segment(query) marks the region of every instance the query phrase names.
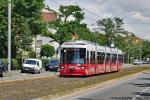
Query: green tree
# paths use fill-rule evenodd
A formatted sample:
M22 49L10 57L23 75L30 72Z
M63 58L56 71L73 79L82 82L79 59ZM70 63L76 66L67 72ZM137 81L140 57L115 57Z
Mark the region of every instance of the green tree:
M150 58L150 41L146 40L143 40L142 45L142 57L145 58Z
M47 45L43 45L41 49L41 56L51 57L55 54L55 50L53 46L46 44Z
M108 18L104 18L98 21L97 22L98 26L100 26L101 30L105 33L107 44L108 45L110 46L111 43L114 42L115 39L118 35L123 34L124 29L122 28L124 27L122 27L124 23L123 24L123 19L119 18L113 18L115 19Z
M6 5L0 5L0 58L5 57L7 57L7 33L8 35L7 30L7 9ZM2 1L1 4L3 3Z
M78 6L70 5L68 6L60 6L58 16L58 18L56 19L57 20L49 23L49 28L54 29L56 30L55 34L48 32L46 32L48 33L43 35L45 35L52 38L57 42L59 43L59 48L61 48L62 43L68 40L71 40L72 36L71 38L72 34L77 33L78 35L77 30L80 27L84 27L85 25L86 24L81 24L81 22L84 18L84 12L83 14L82 9ZM60 52L60 49L59 50Z
M97 43L99 43L101 45L105 46L107 42L106 39L105 35L101 33L97 32L94 34L98 34L97 39Z
M94 37L94 34L88 29L86 25L81 27L80 26L77 30L76 28L76 33L78 33L79 37L78 35L78 39L82 40L93 41L93 38L90 37Z
M44 0L15 0L13 1L12 2L12 38L12 57L16 57L16 53L20 52L21 51L26 51L30 50L30 48L32 40L32 36L34 36L34 38L37 34L41 34L46 31L45 23L42 21L41 16L41 10L43 9L44 5ZM1 37L0 42L1 43L3 44L0 44L0 52L2 53L2 57L8 53L5 53L7 49L5 48L8 46L4 44L7 44L7 13L8 9L7 5L2 5L4 6L0 6L0 34L1 32L0 39Z
M46 27L44 22L42 21L41 16L41 11L44 7L44 0L35 0L37 1L33 0L29 1L25 0L19 1L21 0L16 0L12 3L14 4L13 11L16 13L13 13L14 23L18 24L21 23L22 25L23 21L26 22L25 25L22 26L27 26L27 28L26 29L28 28L29 31L28 32L31 32L29 33L26 34L28 35L24 37L29 37L30 37L34 36L35 40L35 46L36 44L36 36L37 34L41 34L46 31ZM17 34L14 34L15 37L18 37L18 34L15 32L17 31L13 32ZM14 25L15 29L19 29L19 27L15 27ZM29 46L31 45L31 41L30 44L25 43ZM24 34L23 31L20 35ZM18 18L18 21L14 20ZM26 42L27 40L28 42L29 38L26 38L27 39ZM31 33L31 35L33 36L29 36L30 34ZM21 41L25 40L25 38L24 39ZM14 44L17 46L19 45ZM19 19L18 17L19 15ZM22 30L21 28L20 30ZM26 31L28 30L24 30ZM24 43L26 41L23 42ZM26 44L22 44L24 45ZM25 50L27 50L26 48Z
M17 51L11 54L14 54L13 56L17 55L15 54L20 52L23 54L23 51L27 51L31 50L32 40L32 34L30 28L29 30L29 26L27 22L23 20L27 20L23 17L18 18L20 19L16 19L12 22L17 23L19 24L12 25L13 29L12 28L12 33L15 33L13 34L12 35L12 50L13 50Z
M113 19L109 18L106 19L105 17L104 19L100 20L96 23L98 23L98 26L102 27L101 30L104 31L107 39L107 45L110 45L114 36L115 33L114 32L115 25L113 21Z
M36 58L36 52L32 50L31 49L28 53L28 57L31 58Z
M1 7L7 4L7 1L3 0L1 0L0 4L0 8Z
M125 56L126 60L124 61L129 62L131 62L131 58L138 59L140 59L140 55L142 55L141 48L140 47L140 43L141 45L140 41L144 41L143 40L139 38L133 33L129 32L125 32L125 36L121 38L123 38L123 39L119 41L122 43L123 43L121 47L122 50L126 53Z
M124 30L125 31L123 27L124 24L123 19L116 17L114 18L115 28L115 34L120 35L120 34L124 34Z

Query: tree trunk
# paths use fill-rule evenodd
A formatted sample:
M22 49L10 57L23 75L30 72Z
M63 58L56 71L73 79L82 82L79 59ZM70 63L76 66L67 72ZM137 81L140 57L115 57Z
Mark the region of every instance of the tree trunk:
M59 43L58 53L59 57L59 61L61 62L61 45L63 44Z

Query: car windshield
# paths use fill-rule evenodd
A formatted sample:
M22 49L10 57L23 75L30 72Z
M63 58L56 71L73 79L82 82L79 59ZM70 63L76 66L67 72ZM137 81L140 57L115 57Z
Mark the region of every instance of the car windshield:
M58 65L59 63L59 61L57 60L52 60L48 63L51 65Z
M24 64L27 64L36 65L37 61L33 60L26 60Z

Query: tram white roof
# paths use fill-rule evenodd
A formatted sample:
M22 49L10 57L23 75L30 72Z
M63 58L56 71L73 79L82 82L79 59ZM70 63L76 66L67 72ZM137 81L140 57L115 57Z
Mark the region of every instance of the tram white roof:
M96 44L93 42L86 41L80 40L76 41L66 42L62 45L62 48L85 48L90 51L95 51L97 47L97 51L101 52L105 52L106 51L108 53L115 53L122 54L122 51L121 50L117 48L113 48L104 46L99 46L101 45Z
M65 48L87 48L87 43L80 41L70 41L72 42L68 42L62 43L64 44L60 47Z

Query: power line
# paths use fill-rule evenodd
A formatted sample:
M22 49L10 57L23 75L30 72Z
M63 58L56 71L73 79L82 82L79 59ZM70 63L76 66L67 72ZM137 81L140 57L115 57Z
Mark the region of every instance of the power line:
M92 14L98 18L100 18L100 16L94 12L90 10L85 8L86 7L82 7L84 10ZM97 21L96 22L99 20L92 17L86 16L85 14L86 18L93 20L92 21L92 24L91 22L90 26L94 26L94 22L93 21ZM80 5L75 2L73 2L74 4L81 7L81 5ZM71 3L71 0L67 0L70 1Z
M142 12L146 10L147 9L144 9L139 11L137 10L132 11L134 12L126 16L121 17L124 19L129 17L133 15L136 15L137 13L137 11L140 12ZM82 8L92 14L98 18L100 18L100 16L94 12L90 10L85 8L86 7L82 7ZM51 1L53 2L59 5L59 6L62 5L62 4L54 0ZM67 0L70 2L75 3L73 4L77 5L81 7L81 5L77 4L78 3L71 1L73 0ZM119 0L116 1L111 3L114 3L119 4L117 1ZM95 20L98 21L96 19L92 18L90 18Z
M128 24L150 24L150 23L125 23Z
M97 19L95 19L86 15L85 14L86 19L90 19L94 21L97 21Z
M99 18L100 16L94 12L90 10L83 7L82 6L83 9L94 15ZM75 2L72 2L76 5L77 5L81 7L81 5L80 5ZM73 1L69 0L67 0L71 2Z
M63 5L54 0L50 0L53 2L59 5L59 6L61 5Z
M86 24L91 26L96 26L97 25L96 22L99 20L94 18L94 17L90 17L86 15L85 16L87 19L91 19L92 21L91 23L88 23L86 22ZM100 18L100 16L94 12L90 10L85 8L85 7L82 7L85 11L87 11L98 18ZM133 13L130 14L132 14L122 17L124 19L130 17L130 16L137 14L137 10L134 10ZM50 0L58 5L61 6L62 4L54 0ZM126 23L126 24L145 24L146 25L146 24L150 24L150 23ZM80 5L75 2L72 1L70 0L67 0L75 4L76 5L81 7ZM138 12L142 12L142 11L145 11L145 9L139 11ZM112 3L117 3L118 4L117 0L116 2L112 2ZM94 23L95 23L95 24Z
M98 17L98 18L101 17L97 14L85 8L82 8L85 10ZM99 21L97 20L92 17L86 16L85 14L86 18L93 20L91 21L97 21L95 22ZM60 6L62 5L62 4L54 0L50 0ZM76 4L78 3L73 2L75 5L79 6L81 5ZM97 24L93 24L93 22L89 25L93 26Z

